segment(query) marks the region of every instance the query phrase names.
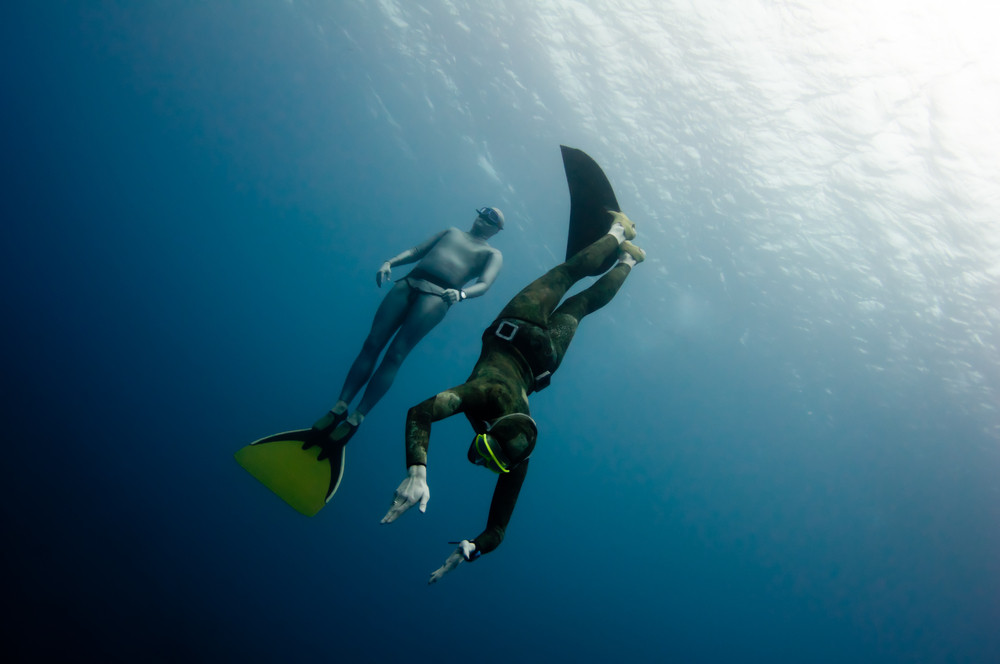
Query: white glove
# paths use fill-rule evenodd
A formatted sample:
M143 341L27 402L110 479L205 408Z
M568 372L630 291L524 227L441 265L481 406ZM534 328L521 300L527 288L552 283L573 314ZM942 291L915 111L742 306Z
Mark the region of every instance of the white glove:
M381 523L391 523L411 507L419 502L419 510L424 513L430 496L429 488L426 480L427 472L426 466L420 465L413 465L408 468L408 475L396 489L391 507L381 521Z
M432 584L438 581L448 572L454 569L463 562L471 558L476 548L475 544L467 540L462 540L459 545L446 560L444 564L432 573L427 584Z

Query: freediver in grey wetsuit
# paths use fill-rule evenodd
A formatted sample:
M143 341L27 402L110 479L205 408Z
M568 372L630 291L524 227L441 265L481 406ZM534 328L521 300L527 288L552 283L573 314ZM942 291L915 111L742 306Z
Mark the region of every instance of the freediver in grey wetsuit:
M409 274L395 284L377 309L370 331L359 354L349 370L338 401L328 413L313 425L313 429L323 432L334 442L346 444L364 418L389 389L401 364L419 341L442 320L451 306L466 299L483 295L495 281L502 264L502 253L488 244L487 240L503 228L504 218L500 210L493 207L480 208L469 233L453 227L435 235L423 243L385 261L375 275L378 287L391 279L391 268L419 261ZM367 387L358 408L348 416L349 404L367 382ZM375 368L380 353L389 344L380 364ZM463 289L473 279L475 284Z

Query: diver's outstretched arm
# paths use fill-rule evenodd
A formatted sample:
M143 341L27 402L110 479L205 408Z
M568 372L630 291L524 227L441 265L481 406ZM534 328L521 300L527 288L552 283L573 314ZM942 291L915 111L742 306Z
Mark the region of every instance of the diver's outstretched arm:
M479 555L484 555L491 552L499 546L503 539L517 501L519 493L526 477L530 458L511 469L509 473L503 474L498 477L489 511L487 525L484 531L473 540Z
M427 483L427 453L430 439L431 423L454 415L478 404L485 398L481 382L471 381L440 393L411 408L408 412L406 423L406 450L407 476L395 491L393 502L381 523L391 523L413 506L419 503L421 512L425 512L430 493Z
M507 475L501 476L492 501L487 529L474 540L464 540L457 542L458 546L449 556L441 567L434 571L428 580L428 584L436 583L447 573L459 566L463 562L471 562L496 548L502 540L516 501L518 493L526 475L527 460Z

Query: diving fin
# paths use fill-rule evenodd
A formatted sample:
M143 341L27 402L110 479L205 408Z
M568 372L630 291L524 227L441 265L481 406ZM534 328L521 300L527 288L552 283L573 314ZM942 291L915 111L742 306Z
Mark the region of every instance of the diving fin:
M343 475L347 445L334 443L325 438L320 444L315 442L316 437L323 435L314 429L306 429L280 433L255 441L237 451L234 456L236 460L242 467L296 510L307 516L313 516L322 509L338 489Z
M598 164L583 151L565 146L560 146L571 200L569 228L566 255L567 260L580 251L599 239L610 230L613 220L608 211L621 211L610 182ZM616 261L616 255L610 255L602 269L607 269Z

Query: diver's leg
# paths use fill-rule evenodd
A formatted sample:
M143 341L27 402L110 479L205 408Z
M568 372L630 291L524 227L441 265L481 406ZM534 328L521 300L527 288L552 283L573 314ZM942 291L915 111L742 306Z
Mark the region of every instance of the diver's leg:
M374 317L371 329L359 354L350 368L340 394L337 409L345 409L371 376L379 355L397 329L402 325L409 307L411 288L404 279L396 283L380 304Z
M372 409L390 388L401 365L410 352L424 336L444 318L449 308L449 304L439 296L431 294L420 294L411 307L400 328L368 384L357 411L363 417Z
M622 261L606 273L593 285L569 298L553 313L549 321L549 331L556 357L556 368L561 363L575 334L577 327L583 318L609 303L621 287L631 270L630 262Z
M542 325L546 324L549 316L572 285L584 277L598 275L607 257L617 251L623 239L622 235L609 232L565 262L557 266L527 286L510 301L499 314L498 318L516 318Z

